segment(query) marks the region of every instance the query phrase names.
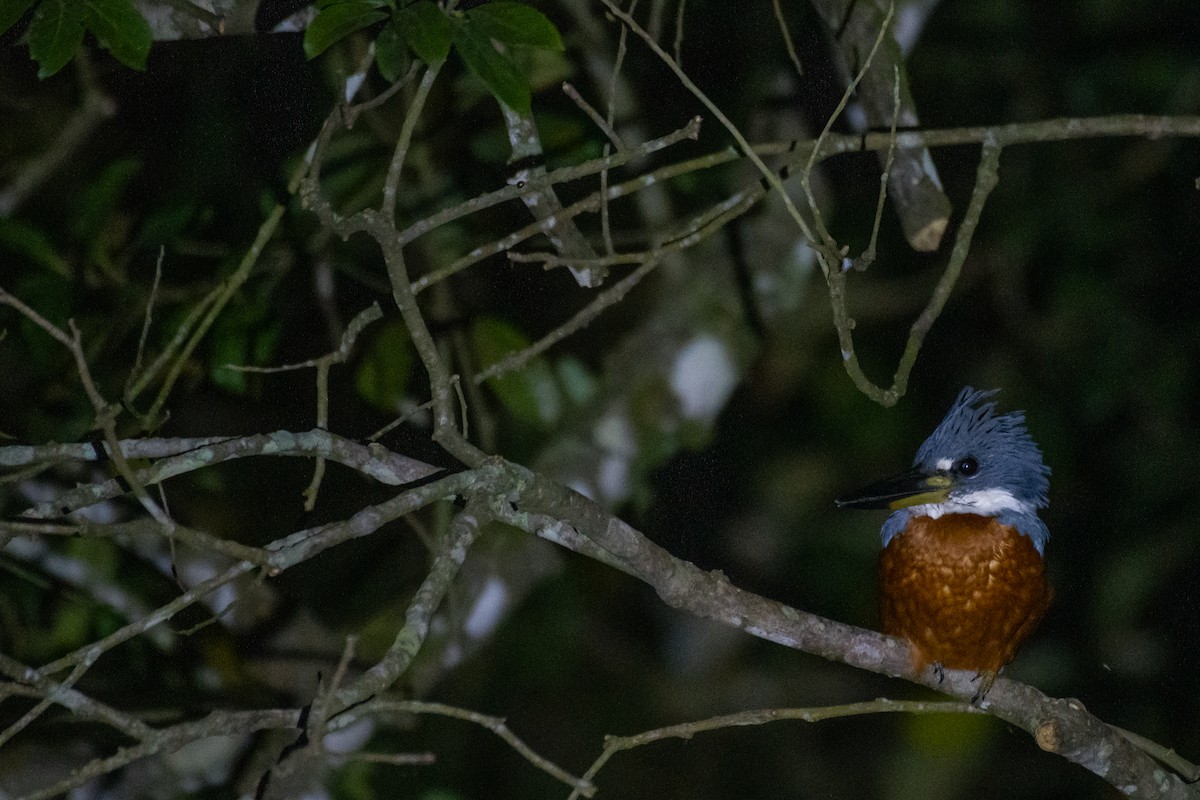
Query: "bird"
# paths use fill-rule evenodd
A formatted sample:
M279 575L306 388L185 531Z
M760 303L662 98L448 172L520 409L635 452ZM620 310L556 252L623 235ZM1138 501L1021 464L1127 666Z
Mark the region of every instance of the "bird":
M884 633L908 640L915 675L932 666L940 683L946 669L974 670L978 684L971 703L981 705L1000 671L1013 660L1020 645L1041 621L1055 596L1045 574L1045 549L1051 534L1037 512L1047 507L1050 470L1026 426L1024 411L997 413L993 397L999 390L978 390L964 387L941 422L918 449L910 471L867 486L835 504L846 509L892 509L880 532L882 543L879 572L880 622Z

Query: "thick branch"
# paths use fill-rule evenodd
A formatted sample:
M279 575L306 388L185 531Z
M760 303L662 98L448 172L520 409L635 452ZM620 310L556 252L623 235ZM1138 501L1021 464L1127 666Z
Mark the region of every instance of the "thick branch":
M897 149L889 176L888 188L907 239L915 250L925 252L937 251L949 221L951 205L941 188L941 183L926 146ZM887 128L896 112L893 103L894 75L899 75L899 96L898 125L902 128L916 128L920 124L910 89L902 51L890 30L858 85L857 93L869 128ZM885 13L875 2L859 2L855 0L811 0L833 36L835 58L846 80L859 72L883 25Z
M542 161L544 155L539 133L532 112L519 113L501 102L500 106L506 123L512 153L510 163L517 168L509 180L519 186L546 175L546 169ZM546 234L555 250L564 257L575 259L594 259L597 254L573 220L568 220L564 225L546 229ZM563 207L553 187L549 185L522 195L521 199L535 219L541 221L561 211ZM603 283L607 270L602 267L570 267L571 271L579 285L586 288L595 288ZM525 166L531 162L538 162L533 166Z
M914 675L908 645L902 640L819 617L734 587L720 572L706 572L669 554L630 526L573 491L538 476L521 494L518 507L529 514L517 514L506 521L534 531L565 522L621 562L632 575L652 586L666 603L676 608L741 629L757 637L863 669L923 684L961 699L971 699L975 689L970 671L947 671L941 680L931 668ZM985 709L1034 735L1039 746L1081 765L1132 797L1185 798L1196 796L1178 777L1166 771L1119 733L1087 712L1077 701L1049 698L1035 688L1000 678L986 698Z
M425 641L434 613L440 605L466 558L467 553L483 527L491 519L481 504L473 502L455 517L437 551L428 573L416 593L405 614L405 622L383 658L352 684L337 692L335 706L341 708L353 705L389 688L407 669Z
M286 431L235 438L124 440L120 442L121 453L128 458L151 458L171 456L135 472L136 479L147 487L175 476L235 459L252 456L285 456L322 457L345 465L388 485L404 485L435 474L440 469L389 451L380 444L362 445L321 429L298 433ZM0 447L0 468L72 459L99 460L102 452L111 456L111 446L85 443ZM61 516L92 504L124 494L129 489L115 478L100 483L83 485L26 511L23 516L39 519Z

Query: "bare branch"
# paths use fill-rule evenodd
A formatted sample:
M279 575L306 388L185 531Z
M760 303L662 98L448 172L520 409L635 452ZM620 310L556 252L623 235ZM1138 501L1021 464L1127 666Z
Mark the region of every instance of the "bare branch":
M519 112L498 100L506 124L511 150L510 165L517 167L509 181L519 184L526 184L547 172L542 161L544 155L536 122L531 111ZM596 255L588 240L569 217L560 225L545 225L542 231L556 251L569 258L592 259ZM563 206L551 184L538 189L521 195L521 200L535 220L543 221L558 214ZM602 284L607 270L595 267L569 267L578 285L587 288L595 288Z
M945 270L925 310L912 325L904 352L897 366L891 387L885 390L873 383L863 372L854 349L853 332L854 324L847 309L846 269L827 276L830 298L842 356L847 373L858 388L871 399L885 406L892 406L906 391L908 378L926 335L944 306L957 280L969 251L971 239L987 198L998 180L997 170L1000 148L994 145L985 144L977 173L976 185Z
M365 327L382 318L382 311L377 302L372 304L353 318L343 333L338 347L334 351L306 361L274 367L262 367L250 365L242 365L226 364L224 368L239 372L265 374L272 374L345 362L349 355L358 336Z
M447 223L506 201L520 198L523 193L535 190L547 185L568 182L622 166L632 160L655 153L688 139L695 140L699 133L700 118L696 117L689 121L687 125L667 135L603 158L550 171L541 176L531 177L526 184L515 183L435 213L412 224L399 233L398 238L401 244L407 244L427 232ZM426 284L414 285L414 291L419 292Z
M781 7L781 0L772 0L773 11L779 28L781 37L785 45L787 52L797 76L802 76L804 73L803 67L796 50L795 45Z
M515 467L517 480L526 487L520 494L519 511L502 514L505 521L534 533L567 524L623 565L629 573L653 587L667 605L741 629L753 636L863 669L916 682L966 701L974 695L973 672L947 669L941 676L931 667L915 675L906 641L825 619L736 588L719 572L707 572L676 558L644 537L641 533L575 492ZM1165 774L1155 762L1118 733L1087 712L1077 701L1048 698L1033 687L1000 678L981 706L992 714L1035 735L1040 746L1084 767L1131 796L1185 798L1192 795L1178 776Z
M878 236L887 195L887 188L895 152L894 144L899 116L899 76L898 71L895 78L893 99L895 103L890 132L892 144L888 149L884 159L876 208L869 244L862 254L853 260L853 267L859 271L864 271L875 261Z
M381 212L388 221L394 219L397 193L403 167L416 125L429 93L439 73L440 65L428 67L423 75L404 120L384 184Z
M604 765L617 753L671 738L690 740L697 734L734 727L756 726L773 722L795 720L813 723L838 718L886 713L928 714L939 713L966 714L983 714L982 710L967 703L955 702L894 701L886 698L873 701L812 708L781 708L746 711L651 730L628 736L606 736L602 752L585 774L584 779L592 782ZM589 796L577 790L568 800L573 800L581 795Z
M565 82L561 85L563 91L588 117L606 136L619 153L628 147L605 118L600 115L582 96L572 84Z
M135 745L123 748L108 758L97 759L76 770L69 776L43 789L24 795L16 800L52 800L99 777L109 774L138 760L161 753L175 751L184 745L207 737L224 735L239 736L261 730L294 728L299 715L298 711L269 709L238 712L214 711L203 718L156 731Z
M510 354L474 376L474 383L481 383L486 380L519 369L554 345L586 327L604 310L620 302L641 279L659 264L658 257L648 256L638 268L612 286L602 292L583 309L538 341L521 351Z
M650 50L672 70L682 85L694 96L701 101L726 129L737 143L741 153L751 161L771 187L778 192L790 215L809 242L816 244L818 240L813 235L810 227L784 189L778 176L759 157L741 132L713 101L708 98L700 89L679 67L674 61L638 23L611 0L602 0L607 9L642 40ZM815 248L825 271L833 270L836 257L829 254L823 254L820 248Z
M392 452L379 444L361 445L320 428L300 433L284 431L237 438L211 438L190 440L153 439L119 442L117 448L122 455L132 458L166 458L133 473L143 485L153 485L172 477L234 459L252 456L297 456L326 458L361 472L387 485L398 486L408 484L437 473L439 469ZM115 479L100 483L85 485L66 492L54 500L36 505L24 513L26 518L47 519L62 516L89 505L121 495L126 491ZM0 447L0 466L70 458L95 460L99 457L92 444L68 444L37 447L23 446ZM106 444L105 453L111 457L115 448Z
M272 368L226 365L226 368L240 371L270 373L288 371L315 366L316 372L315 380L317 399L316 423L319 430L329 429L329 371L332 365L344 362L348 357L359 334L366 326L382 317L382 311L376 302L354 317L343 333L338 348L332 352L304 362ZM303 493L305 500L305 511L314 510L326 465L324 456L316 456L314 464L314 471L310 483Z
M361 710L365 713L427 714L445 716L474 723L491 731L537 768L573 788L577 794L591 798L595 793L595 787L586 779L577 778L538 753L512 732L504 719L441 703L418 701L374 700L364 705Z
M56 138L39 156L22 166L8 185L0 189L0 219L12 216L31 195L70 160L81 147L86 144L94 131L117 112L116 103L104 92L93 78L86 51L81 51L76 57L76 69L83 92L81 105L61 128Z
M479 500L472 500L464 510L456 515L447 533L435 552L433 562L405 614L405 622L384 656L358 679L335 693L334 707L341 708L352 706L389 688L408 668L428 634L431 620L463 563L470 548L490 518L490 514Z
M842 113L859 83L867 73L887 33L887 30L895 10L895 1L891 0L888 4L887 11L879 31L865 57L864 63L849 82L835 109L829 116L810 153L808 162L801 174L801 183L814 218L814 226L820 237L820 242L809 240L813 246L822 245L827 253L844 256L844 252L838 246L826 227L818 204L811 189L811 177L822 142L829 134L833 124Z
M834 39L834 54L846 79L857 74L861 77L858 95L869 128L882 128L893 114L893 75L900 75L900 128L917 128L920 123L909 87L904 57L890 27L894 3L889 3L886 14L876 2L856 2L852 0L813 0L813 5L824 20ZM937 251L950 218L951 206L941 188L941 183L927 148L920 146L913 148L903 146L897 149L889 183L889 189L907 239L912 247L919 252ZM883 46L879 54L873 54L882 36ZM874 66L868 69L866 65L873 60Z

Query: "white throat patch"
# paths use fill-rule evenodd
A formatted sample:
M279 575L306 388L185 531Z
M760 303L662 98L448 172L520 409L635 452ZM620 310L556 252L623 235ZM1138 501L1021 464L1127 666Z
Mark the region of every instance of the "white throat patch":
M1002 489L986 489L957 496L944 503L918 505L910 507L909 512L918 516L926 516L936 519L946 514L964 513L985 516L996 516L1005 511L1014 511L1021 514L1030 514L1034 512L1032 504L1016 499L1009 491Z

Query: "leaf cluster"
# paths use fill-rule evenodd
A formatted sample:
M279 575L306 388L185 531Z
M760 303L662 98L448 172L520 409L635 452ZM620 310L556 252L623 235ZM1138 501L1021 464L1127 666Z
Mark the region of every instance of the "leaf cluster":
M442 64L453 50L473 74L480 78L496 98L518 112L529 113L531 101L530 84L509 53L511 48L527 47L559 51L564 48L558 29L541 13L528 5L500 0L463 11L446 12L430 0L422 0L403 6L384 0L319 0L317 16L305 31L304 48L309 58L313 58L350 34L385 21L374 40L376 66L388 81L398 80L410 55L431 66Z
M38 78L46 78L58 72L72 59L83 43L85 32L91 32L101 46L110 51L120 63L137 70L144 70L152 40L150 26L129 0L34 0L0 0L0 34L5 33L32 9L33 13L27 34L30 53L39 66Z

